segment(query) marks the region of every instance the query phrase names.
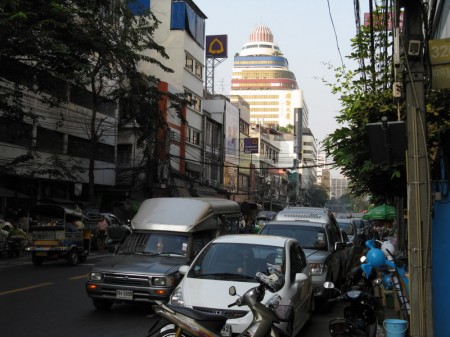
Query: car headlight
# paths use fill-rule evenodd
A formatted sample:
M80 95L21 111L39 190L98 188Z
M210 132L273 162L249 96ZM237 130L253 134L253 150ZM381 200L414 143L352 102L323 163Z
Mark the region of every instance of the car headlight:
M314 276L318 276L323 274L326 270L326 265L322 263L311 263L309 264L311 271L311 275Z
M103 277L103 274L99 272L91 272L89 276L90 280L93 281L102 281Z
M171 276L163 276L159 277L152 277L151 281L152 285L157 286L161 286L172 287L176 285L176 283L177 279L175 277Z
M185 306L183 295L181 287L177 287L172 293L169 302L170 304L180 306Z

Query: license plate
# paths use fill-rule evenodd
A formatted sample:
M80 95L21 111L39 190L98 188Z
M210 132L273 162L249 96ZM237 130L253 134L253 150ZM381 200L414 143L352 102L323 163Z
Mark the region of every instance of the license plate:
M36 254L34 255L39 256L47 256L47 252L36 252Z
M129 290L116 290L116 297L117 299L128 300L133 300L133 291Z
M225 324L221 331L221 336L226 337L230 337L232 333L231 325Z

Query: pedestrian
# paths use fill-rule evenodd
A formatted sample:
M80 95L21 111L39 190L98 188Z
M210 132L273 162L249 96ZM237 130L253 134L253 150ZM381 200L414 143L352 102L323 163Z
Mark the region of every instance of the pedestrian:
M103 251L105 242L106 237L108 224L106 221L104 216L102 215L98 223L98 249Z
M241 217L239 224L239 229L240 233L244 233L246 229L246 222L244 218L245 217Z

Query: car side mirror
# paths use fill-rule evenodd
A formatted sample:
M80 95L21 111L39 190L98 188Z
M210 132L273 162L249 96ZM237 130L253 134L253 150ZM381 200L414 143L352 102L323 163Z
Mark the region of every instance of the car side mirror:
M295 283L303 283L308 280L308 276L304 273L296 273L295 278Z
M234 296L236 295L236 288L233 286L232 285L229 289L229 295Z
M335 248L335 251L341 250L345 248L346 247L346 243L344 242L336 242L335 245L334 250Z
M189 266L187 265L183 265L178 268L180 269L178 269L180 274L184 275L188 272L189 268Z

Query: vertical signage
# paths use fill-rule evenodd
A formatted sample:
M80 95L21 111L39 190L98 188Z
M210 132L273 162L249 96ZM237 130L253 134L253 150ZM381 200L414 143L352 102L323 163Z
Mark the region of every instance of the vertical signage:
M206 58L227 58L227 35L209 35L211 36L206 36Z

